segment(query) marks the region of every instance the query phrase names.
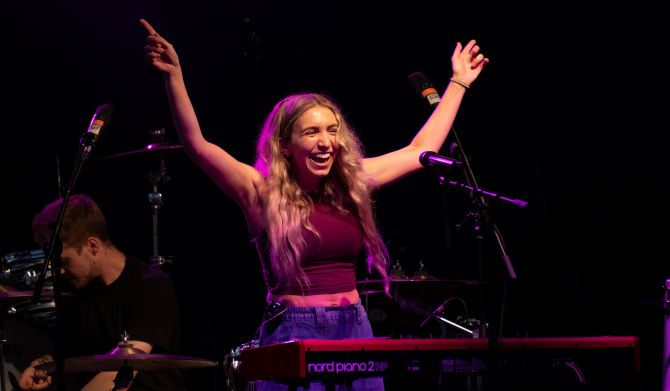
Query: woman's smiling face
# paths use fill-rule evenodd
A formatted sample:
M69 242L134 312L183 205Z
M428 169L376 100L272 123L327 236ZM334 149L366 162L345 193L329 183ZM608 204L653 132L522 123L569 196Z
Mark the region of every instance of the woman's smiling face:
M306 191L313 191L318 189L322 179L328 175L336 158L339 147L336 137L339 127L339 123L335 114L329 108L321 106L315 106L302 113L294 123L290 139L285 148L285 152L292 163L294 172L301 187Z

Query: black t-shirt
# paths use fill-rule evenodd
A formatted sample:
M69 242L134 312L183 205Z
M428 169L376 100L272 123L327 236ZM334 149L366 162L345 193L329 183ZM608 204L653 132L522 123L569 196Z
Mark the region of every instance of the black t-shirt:
M119 278L108 286L97 283L93 283L71 296L67 296L62 299L62 312L64 340L62 345L65 357L77 357L108 353L117 346L121 339L123 332L127 332L130 340L146 341L152 345L152 354L177 354L179 350L180 326L178 305L174 287L168 275L156 266L152 266L136 258L127 256L125 266ZM160 371L140 371L129 389L134 391L147 390L185 390L181 373L177 369ZM66 377L68 388L72 385L78 390L97 373L68 373Z

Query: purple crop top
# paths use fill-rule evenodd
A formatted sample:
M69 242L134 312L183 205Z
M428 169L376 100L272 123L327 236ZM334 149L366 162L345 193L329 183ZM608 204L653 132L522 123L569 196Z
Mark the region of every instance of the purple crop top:
M306 247L303 255L302 266L311 284L302 288L296 281L283 288L276 288L271 291L273 295L289 294L300 295L330 294L350 291L356 288L356 265L364 249L363 229L353 216L342 213L326 205L320 204L315 204L313 212L309 218L310 223L320 235L320 239L306 229L303 234L306 242ZM271 269L265 265L266 273Z

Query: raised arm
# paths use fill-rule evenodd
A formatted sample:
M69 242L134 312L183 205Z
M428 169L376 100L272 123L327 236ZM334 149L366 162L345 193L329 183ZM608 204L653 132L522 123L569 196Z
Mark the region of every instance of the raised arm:
M363 165L375 187L383 186L420 169L421 165L419 161L420 154L425 151L439 151L447 137L454 121L466 90L476 79L489 61L481 52L475 40L471 40L465 47L458 42L451 58L453 77L437 107L409 145L401 149L379 156L365 159Z
M202 168L215 183L242 208L248 219L257 209L257 188L261 181L261 175L252 167L237 160L220 147L207 141L203 135L194 109L188 94L178 56L172 44L159 35L153 27L145 20L141 18L140 22L145 28L148 33L145 49L146 56L151 65L163 74L166 90L175 127L186 153L198 166Z

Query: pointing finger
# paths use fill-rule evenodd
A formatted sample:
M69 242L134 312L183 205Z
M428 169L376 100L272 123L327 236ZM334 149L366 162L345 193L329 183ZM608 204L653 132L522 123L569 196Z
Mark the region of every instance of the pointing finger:
M144 19L140 19L140 23L143 25L147 32L151 35L159 35L153 27Z

